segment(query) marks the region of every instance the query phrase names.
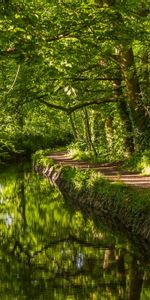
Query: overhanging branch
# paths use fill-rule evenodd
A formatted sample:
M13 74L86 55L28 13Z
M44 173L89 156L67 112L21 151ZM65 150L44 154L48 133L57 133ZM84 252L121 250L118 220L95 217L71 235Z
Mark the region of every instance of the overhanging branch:
M54 104L46 101L42 99L44 97L48 95L44 95L42 96L36 97L36 100L50 108L57 109L55 110L60 110L66 112L68 115L72 113L77 110L82 109L84 107L90 106L103 104L110 103L114 103L121 100L122 99L114 97L112 98L105 98L97 100L93 100L80 103L68 108L61 105Z
M117 101L117 99L113 98L111 99L105 99L97 100L89 101L84 103L78 104L74 106L69 108L68 110L68 114L70 114L77 110L78 110L84 107L103 104L110 103L118 102Z
M42 95L41 97L37 97L36 100L50 108L57 109L55 110L60 110L65 112L68 113L68 109L63 106L54 104L52 103L50 103L40 98L43 97Z

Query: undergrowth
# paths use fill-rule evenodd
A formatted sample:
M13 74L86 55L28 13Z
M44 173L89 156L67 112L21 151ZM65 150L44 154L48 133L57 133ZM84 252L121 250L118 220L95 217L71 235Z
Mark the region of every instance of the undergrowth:
M48 167L49 167L55 164L54 160L48 157L49 153L50 155L51 150L50 149L46 149L44 150L39 150L35 152L32 156L32 161L34 165L35 163L37 167L42 166L43 168Z
M66 184L66 197L70 197L70 201L77 201L86 206L97 210L104 211L110 218L118 220L120 222L134 234L139 235L146 239L150 240L150 233L149 229L150 223L150 190L131 187L119 182L115 183L111 182L100 175L91 170L87 171L83 171L66 167L62 169L61 177L62 183L62 194Z
M95 155L93 151L87 150L85 146L84 148L84 143L83 145L78 143L71 143L67 148L69 155L72 159L76 160L80 160L87 161L93 163L101 163L114 161L121 160L124 158L122 155L116 154L118 153L111 155L113 154L106 152L108 151L101 151L101 149L97 149L97 155Z
M38 166L49 167L55 165L55 161L48 156L53 152L57 152L58 150L58 152L66 150L66 148L64 147L60 147L58 148L53 148L41 150L36 151L32 156L32 161L34 165L35 163L38 168Z
M146 150L139 152L135 152L129 159L124 162L121 168L122 169L131 171L138 172L144 175L150 175L150 150Z

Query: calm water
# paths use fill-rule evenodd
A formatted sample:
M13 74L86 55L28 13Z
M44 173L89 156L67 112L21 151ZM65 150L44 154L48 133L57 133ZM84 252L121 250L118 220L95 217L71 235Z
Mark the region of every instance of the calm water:
M118 300L145 300L150 299L150 252L144 250L142 246L136 246L132 244L124 234L115 233L97 218L88 217L74 205L69 205L61 196L58 191L51 187L46 179L42 178L30 172L29 168L20 165L18 168L12 167L0 172L0 300L9 300L35 299L44 300L50 299L65 300L83 299L91 300L105 299Z

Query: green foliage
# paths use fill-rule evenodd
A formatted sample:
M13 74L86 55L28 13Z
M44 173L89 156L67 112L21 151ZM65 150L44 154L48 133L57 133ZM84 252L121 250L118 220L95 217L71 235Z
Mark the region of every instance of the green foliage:
M123 184L118 181L118 183L114 183L107 180L98 174L92 171L81 171L77 169L73 171L66 167L65 170L62 170L62 175L61 179L63 183L63 188L61 188L61 192L65 191L66 197L72 201L78 201L79 204L84 206L86 200L87 207L91 207L95 211L105 214L114 220L114 219L119 222L131 232L137 236L140 235L144 239L150 240L149 226L150 222L150 217L149 213L150 209L150 191L147 189L143 190L132 188L134 187L129 187Z
M149 150L145 150L143 151L142 151L134 153L134 155L123 164L121 168L126 169L133 171L139 172L144 175L150 175L150 152Z
M68 167L64 167L66 168L62 168L61 172L63 180L64 178L65 180L66 181L71 182L76 191L80 191L83 188L85 191L87 187L87 181L93 172L94 171L88 170L85 172L81 172L76 168Z
M46 167L50 167L54 165L55 164L54 160L48 157L48 156L51 152L53 150L49 149L44 149L46 150L39 150L35 152L32 156L32 158L33 164L35 164L38 168L39 166Z
M71 158L79 160L86 160L84 161L92 160L93 155L92 151L87 151L86 147L86 143L81 141L76 141L78 142L75 142L71 144L67 147L69 155Z
M80 147L78 148L79 143L78 142L74 144L72 144L67 147L69 155L72 159L79 160L87 161L92 162L102 162L107 160L106 155L104 158L104 154L103 152L103 156L100 157L100 158L94 156L93 152L91 151L84 150L86 151L84 151L80 149Z
M146 134L146 127L150 128L149 121L149 71L148 67L149 57L148 51L149 47L149 27L148 4L142 1L103 1L97 2L91 0L85 1L49 1L45 0L39 1L30 1L30 5L27 0L18 2L14 1L3 1L0 10L1 19L0 24L1 39L0 44L0 108L2 116L0 123L2 127L2 142L0 146L10 152L5 145L9 145L12 151L22 151L30 153L42 148L67 145L72 141L74 135L75 142L80 143L78 150L82 150L80 141L83 140L85 158L96 156L101 160L112 160L122 158L130 148L129 141L135 149L139 147L144 149L149 148L150 139L148 129ZM119 108L123 100L126 104L126 109L122 114ZM84 155L78 152L78 158ZM87 107L87 117L84 111ZM69 120L71 115L73 120Z

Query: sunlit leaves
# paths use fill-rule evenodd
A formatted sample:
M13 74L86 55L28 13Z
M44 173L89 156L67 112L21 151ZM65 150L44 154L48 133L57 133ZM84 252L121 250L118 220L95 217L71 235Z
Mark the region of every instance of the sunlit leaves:
M142 55L144 46L149 47L148 35L149 29L148 4L142 1L114 1L112 5L108 6L108 1L47 1L42 1L14 1L9 3L9 5L2 3L1 14L2 17L0 22L1 40L0 51L3 76L0 77L1 87L1 95L4 108L2 114L7 115L10 119L13 134L11 143L20 136L19 141L16 141L15 148L26 148L34 150L42 145L45 136L46 146L53 143L57 134L59 141L64 130L67 137L70 133L69 117L66 116L67 109L77 104L114 98L115 94L112 79L118 77L120 65L117 49L120 49L120 44L124 44L126 50L133 45L133 51L135 48L135 64L139 69L142 65L136 55L138 53L138 57ZM12 84L15 72L19 64L21 71L9 96L7 94ZM54 108L44 106L42 99L51 104L55 104L56 113L54 113ZM142 84L145 79L145 71L137 73ZM143 83L143 90L140 96L146 98L148 93ZM57 106L62 107L62 114L57 113ZM128 101L125 87L122 96ZM82 123L77 123L76 125L79 129ZM104 111L110 112L106 105ZM39 146L35 140L39 138ZM144 100L144 104L148 105L147 100ZM21 140L25 142L21 146ZM123 78L123 85L126 85ZM8 140L12 138L8 135ZM5 124L7 129L7 120ZM136 49L139 44L138 51Z

